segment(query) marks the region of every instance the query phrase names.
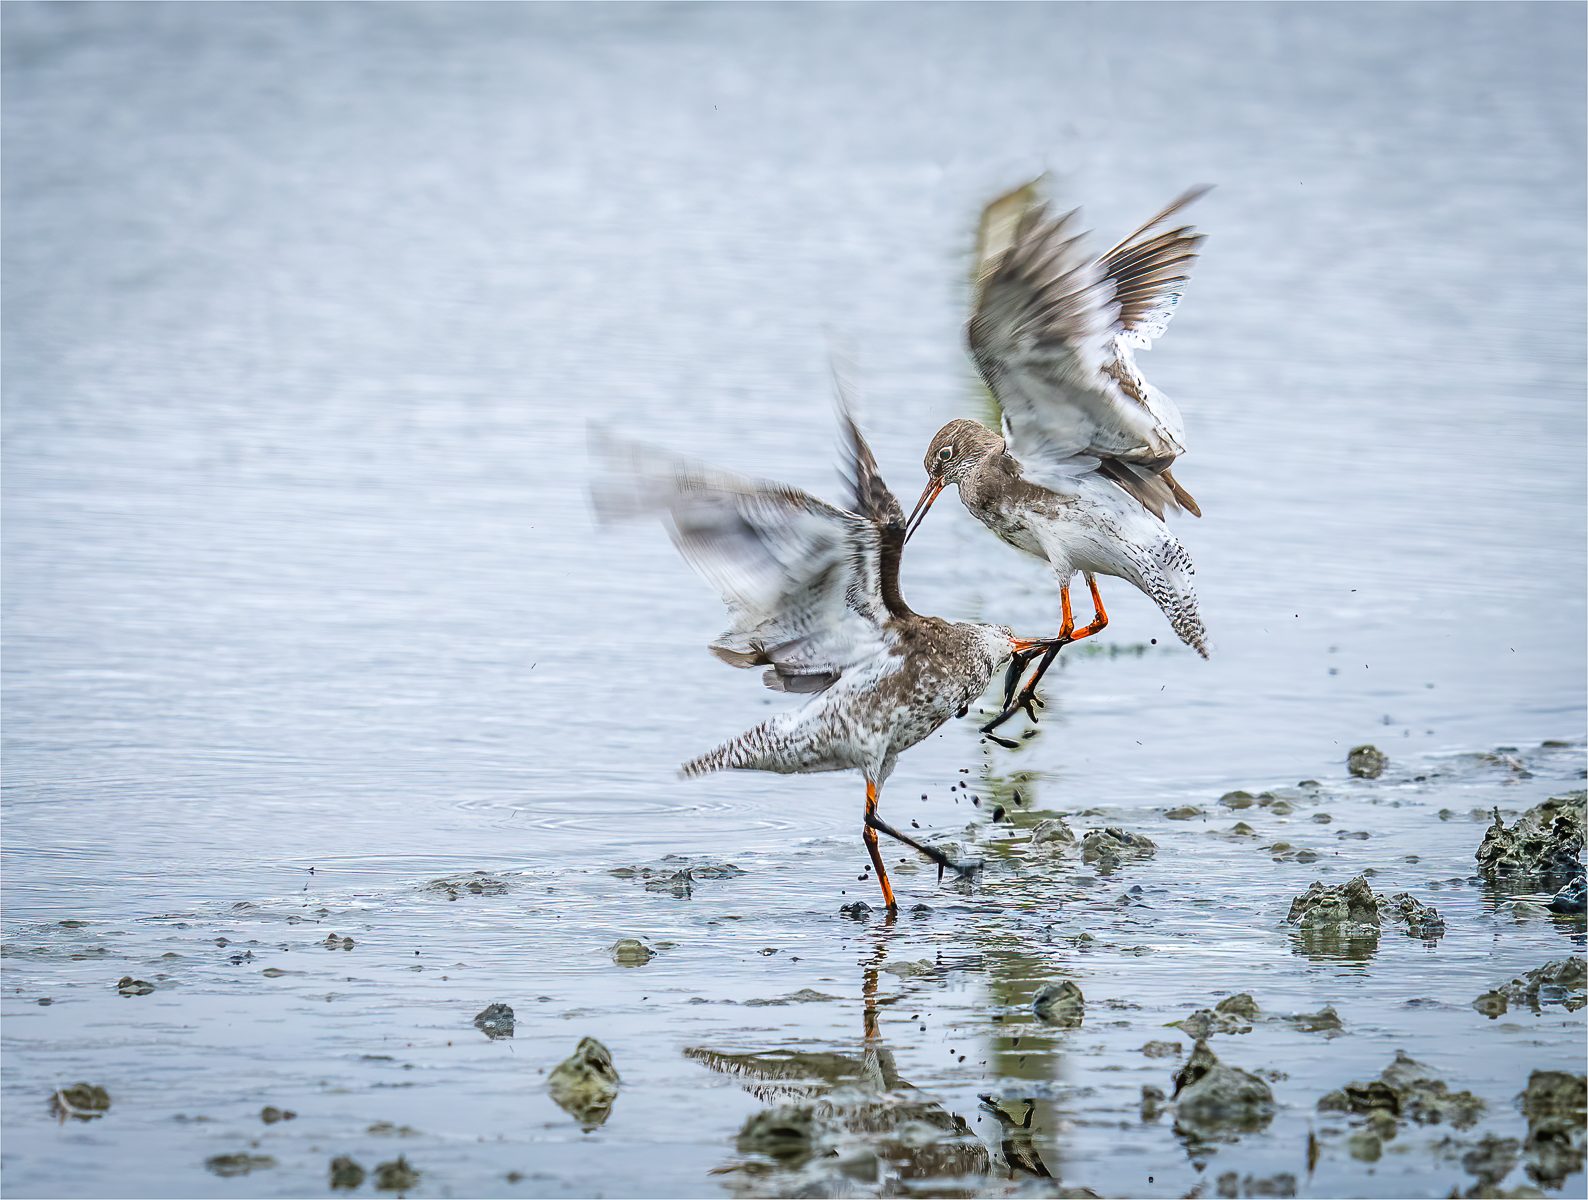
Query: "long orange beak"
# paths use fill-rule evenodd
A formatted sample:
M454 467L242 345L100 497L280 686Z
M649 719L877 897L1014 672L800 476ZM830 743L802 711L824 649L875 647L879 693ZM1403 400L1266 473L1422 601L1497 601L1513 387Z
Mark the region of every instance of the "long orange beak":
M1033 639L1011 638L1011 645L1014 651L1024 653L1039 648L1045 648L1051 644L1051 639Z
M905 542L908 542L923 521L932 504L945 487L945 481L930 478L907 521Z

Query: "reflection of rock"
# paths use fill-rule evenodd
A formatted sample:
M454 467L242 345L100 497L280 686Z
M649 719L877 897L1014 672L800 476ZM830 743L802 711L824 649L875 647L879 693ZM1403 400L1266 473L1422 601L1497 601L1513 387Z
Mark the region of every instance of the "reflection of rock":
M1260 1019L1260 1010L1249 993L1239 993L1220 1000L1212 1010L1202 1009L1179 1021L1169 1023L1170 1027L1179 1028L1200 1042L1213 1034L1238 1034L1250 1032L1254 1021Z
M1354 748L1348 753L1347 766L1350 774L1358 778L1375 779L1380 777L1389 763L1388 756L1372 745L1363 745Z
M1514 1167L1517 1160L1520 1143L1514 1138L1503 1137L1493 1134L1486 1134L1475 1143L1461 1149L1461 1162L1464 1169L1478 1180L1479 1188L1474 1190L1489 1195Z
M1088 831L1081 840L1083 860L1097 863L1098 869L1106 872L1118 866L1122 861L1152 857L1156 851L1156 843L1144 835L1128 832L1116 826Z
M1488 875L1519 875L1564 880L1581 876L1583 872L1581 857L1584 845L1584 804L1588 793L1580 791L1548 799L1522 815L1513 826L1507 828L1497 810L1475 856L1481 871Z
M1316 880L1304 894L1295 898L1286 919L1295 929L1297 939L1307 952L1331 955L1360 956L1375 951L1384 922L1404 924L1406 934L1432 941L1443 935L1446 926L1436 910L1404 892L1387 897L1376 894L1363 874L1344 883L1330 886Z
M1063 1028L1078 1028L1084 1019L1084 998L1080 988L1070 980L1064 980L1057 984L1044 985L1034 996L1032 1006L1035 1015L1046 1023Z
M490 1039L513 1038L515 1029L514 1010L506 1003L492 1003L474 1017L473 1024Z
M55 1091L50 1098L52 1110L63 1120L67 1117L85 1121L102 1117L112 1104L106 1088L84 1082L79 1082Z
M1529 1128L1524 1146L1528 1174L1542 1186L1551 1189L1561 1187L1567 1176L1582 1169L1585 1144L1584 1123L1588 1105L1588 1077L1556 1071L1534 1071L1520 1100Z
M618 1092L620 1079L607 1048L594 1038L584 1037L579 1043L574 1053L555 1068L548 1078L548 1089L554 1101L588 1129L605 1123Z
M1383 1114L1389 1119L1379 1123L1388 1132L1400 1121L1409 1120L1422 1124L1447 1122L1459 1129L1469 1127L1477 1121L1484 1109L1484 1102L1470 1092L1450 1090L1447 1084L1433 1077L1428 1068L1399 1051L1394 1061L1377 1080L1349 1084L1322 1097L1317 1104L1318 1110L1343 1112L1374 1117Z
M1250 1072L1221 1062L1204 1041L1198 1041L1187 1061L1175 1075L1176 1129L1199 1139L1224 1139L1266 1127L1274 1113L1273 1096L1268 1084Z
M1570 1012L1588 1006L1588 961L1573 957L1548 963L1477 998L1473 1003L1474 1008L1492 1018L1503 1014L1511 1003L1528 1006L1535 1012L1540 1012L1543 1004L1560 1003Z

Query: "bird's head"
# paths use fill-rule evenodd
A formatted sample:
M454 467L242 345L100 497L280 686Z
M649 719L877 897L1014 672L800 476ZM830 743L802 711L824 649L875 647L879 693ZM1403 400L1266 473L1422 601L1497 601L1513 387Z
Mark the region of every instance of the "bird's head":
M908 520L907 537L913 535L937 497L946 486L959 483L991 452L1002 446L1002 438L974 420L956 419L943 426L932 438L924 459L928 482Z

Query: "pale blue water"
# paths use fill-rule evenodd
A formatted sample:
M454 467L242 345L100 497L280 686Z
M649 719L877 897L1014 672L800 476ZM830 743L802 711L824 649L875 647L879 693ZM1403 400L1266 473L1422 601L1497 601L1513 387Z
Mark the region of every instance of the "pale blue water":
M702 652L721 615L654 528L596 532L587 499L587 421L835 495L827 339L858 347L868 429L893 488L913 499L929 434L974 403L961 337L971 230L985 198L1043 168L1110 241L1193 181L1219 185L1193 214L1211 236L1182 310L1145 369L1184 409L1192 449L1179 473L1208 515L1183 523L1215 649L1208 663L1181 649L1148 602L1113 585L1106 645L1158 644L1143 655L1065 656L1039 736L1016 756L1043 805L1150 830L1163 849L1141 880L1184 889L1188 862L1232 916L1205 935L1166 908L1163 960L1124 954L1081 986L1142 995L1154 1027L1272 965L1265 1005L1315 1008L1328 988L1267 920L1323 868L1272 862L1157 818L1235 787L1340 779L1347 747L1377 741L1408 777L1443 754L1583 736L1585 720L1584 14L1572 6L9 6L4 30L4 880L6 940L32 946L44 922L82 917L109 960L7 959L4 1172L11 1193L314 1193L340 1131L377 1119L334 1089L367 1085L362 1014L379 1010L383 1039L437 1047L494 994L416 998L404 939L432 939L503 985L556 996L558 1024L514 1039L518 1073L481 1099L473 1066L438 1058L409 1124L453 1135L411 1146L433 1192L506 1192L505 1170L546 1171L514 1192L706 1192L752 1102L738 1091L683 1132L703 1072L676 1052L739 1026L732 1010L681 1004L719 979L748 990L769 961L724 933L709 892L681 911L604 875L613 866L707 851L754 867L756 939L809 939L809 975L779 956L775 988L860 995L858 933L830 916L860 868L858 783L845 777L675 779L675 765L781 702ZM1376 1031L1358 1055L1295 1069L1283 1125L1221 1154L1244 1171L1290 1170L1311 1099L1422 1036L1497 1089L1582 1048L1580 1020L1491 1039L1469 996L1572 947L1548 921L1511 926L1493 916L1404 966L1454 1010L1394 1016L1399 974L1360 995ZM277 911L312 867L311 895L389 934L392 952L339 1018L332 980L286 978L289 1004L239 991L212 940L241 900ZM1058 622L1051 585L946 498L905 561L914 607L1042 630ZM1339 844L1338 876L1438 846L1397 888L1469 874L1477 823L1424 824L1436 809L1531 804L1581 771L1578 751L1512 793L1479 776L1399 810L1355 791L1329 805L1337 822L1390 840ZM304 1111L279 1168L221 1184L179 1112L185 1091L236 1117L289 1090ZM624 1030L625 1096L600 1134L569 1133L538 1079L580 1033ZM469 868L569 872L580 934L527 901L425 906L415 889L431 876ZM948 831L964 821L944 787L981 756L967 722L905 758L884 809ZM1187 1157L1164 1128L1138 1146L1159 1183L1110 1178L1113 1133L1042 1114L1036 1125L1067 1144L1067 1182L1181 1195ZM648 922L677 940L737 946L644 969L676 973L671 998L616 1011L603 944ZM858 1037L856 1013L766 1008L739 1050ZM928 942L1013 939L1051 967L1036 925L943 901ZM122 1101L104 1122L58 1130L41 1102L62 1075L102 1079ZM122 1001L110 986L168 951L199 956L170 994ZM1002 1077L954 1065L905 1075L970 1104ZM1418 1190L1425 1157L1381 1174L1320 1175L1313 1188ZM1099 1106L1131 1112L1142 1080L1101 1075ZM148 919L176 912L194 931L182 950ZM941 903L925 872L900 889ZM956 1002L985 1011L979 974ZM538 1104L533 1128L502 1113Z

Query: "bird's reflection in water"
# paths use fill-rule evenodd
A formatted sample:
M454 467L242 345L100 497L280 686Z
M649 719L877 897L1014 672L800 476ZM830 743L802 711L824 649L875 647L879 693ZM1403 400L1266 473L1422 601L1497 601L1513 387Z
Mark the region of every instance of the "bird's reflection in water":
M726 1053L696 1046L684 1054L713 1070L739 1078L747 1091L768 1106L748 1119L736 1137L737 1158L715 1172L735 1195L797 1195L808 1196L929 1194L947 1197L982 1195L991 1179L1051 1176L1032 1141L1029 1108L1022 1123L984 1096L984 1106L1003 1126L1000 1146L991 1151L962 1117L900 1077L894 1056L882 1038L879 981L893 931L891 923L877 929L862 965L863 1033L857 1053L783 1050L764 1053Z

